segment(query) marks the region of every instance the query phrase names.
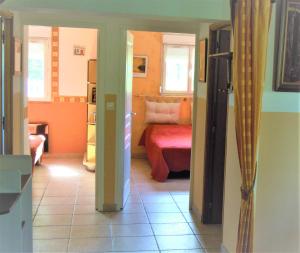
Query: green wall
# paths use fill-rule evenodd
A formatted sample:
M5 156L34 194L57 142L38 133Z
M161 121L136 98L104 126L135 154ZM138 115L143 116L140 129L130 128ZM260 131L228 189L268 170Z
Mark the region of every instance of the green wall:
M61 10L73 12L90 12L100 14L134 16L144 18L157 18L172 19L176 18L187 19L204 19L225 20L229 18L229 0L90 0L88 1L76 0L7 0L2 4L3 8L14 9L44 9Z

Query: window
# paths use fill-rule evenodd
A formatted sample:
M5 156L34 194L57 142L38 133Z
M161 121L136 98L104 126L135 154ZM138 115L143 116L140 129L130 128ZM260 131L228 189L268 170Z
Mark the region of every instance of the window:
M28 96L29 100L38 101L51 101L51 74L50 76L51 67L50 38L30 38L28 46Z
M163 73L162 88L161 92L168 94L184 94L189 93L190 95L193 91L194 73L195 46L194 45L194 36L185 36L175 35L177 37L173 37L170 34L164 41L163 69ZM169 40L172 43L168 43ZM189 39L187 41L186 37Z

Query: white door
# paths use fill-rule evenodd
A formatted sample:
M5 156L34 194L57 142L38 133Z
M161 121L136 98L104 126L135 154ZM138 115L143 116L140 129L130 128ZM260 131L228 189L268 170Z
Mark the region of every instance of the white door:
M129 32L127 32L126 60L126 68L125 91L125 110L124 117L125 115L124 126L124 167L123 165L124 170L123 194L123 199L122 203L124 208L125 204L130 192L130 182L131 160L131 139L132 105L132 84L133 62L133 35Z

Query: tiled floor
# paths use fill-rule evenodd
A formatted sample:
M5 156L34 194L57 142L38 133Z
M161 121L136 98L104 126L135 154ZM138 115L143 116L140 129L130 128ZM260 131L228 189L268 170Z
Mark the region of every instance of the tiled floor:
M205 226L196 222L188 209L189 185L189 180L185 179L169 180L165 183L159 183L151 180L149 163L144 160L132 160L132 185L131 194L123 211L118 213L100 213L96 211L94 206L95 188L95 175L85 170L81 164L81 159L70 159L43 160L43 166L35 167L33 179L33 222L34 252L171 252L192 252L220 252L221 234L221 227L216 225L210 226Z

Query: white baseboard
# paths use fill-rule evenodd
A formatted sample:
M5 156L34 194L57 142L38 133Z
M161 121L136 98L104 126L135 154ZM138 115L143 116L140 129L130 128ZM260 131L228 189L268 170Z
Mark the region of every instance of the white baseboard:
M43 159L51 158L51 159L55 158L55 159L72 158L78 158L83 159L84 155L85 154L77 153L44 153L43 155Z

